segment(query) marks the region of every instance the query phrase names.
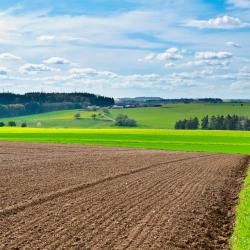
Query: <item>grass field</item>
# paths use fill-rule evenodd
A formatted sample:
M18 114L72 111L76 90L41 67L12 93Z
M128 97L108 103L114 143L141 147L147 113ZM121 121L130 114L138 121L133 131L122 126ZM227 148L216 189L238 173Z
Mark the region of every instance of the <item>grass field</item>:
M38 114L34 115L9 118L0 119L2 121L6 123L9 121L15 121L19 127L22 122L26 122L29 127L33 127L54 128L92 128L101 128L110 127L112 123L112 118L97 116L97 120L93 120L91 116L94 114L98 114L98 112L89 112L81 110L65 110L61 111L58 111ZM75 119L74 116L76 113L81 113L81 119Z
M246 178L244 187L240 194L240 203L238 207L237 208L236 219L236 223L234 233L231 240L232 248L232 250L246 250L250 249L250 232L249 228L250 222L250 169L249 169L247 178Z
M95 113L98 114L101 112L93 112L80 110L71 110L52 112L28 116L0 119L0 121L9 122L7 121L14 120L19 125L23 122L27 122L29 127L58 128L114 128L114 124L112 120L120 113L125 114L136 120L138 124L138 128L151 129L173 129L176 121L181 119L193 117L197 116L199 119L207 115L219 115L236 114L250 117L250 104L246 104L242 105L234 103L224 103L222 104L174 104L164 105L163 107L149 108L114 109L110 111L109 117L98 116L97 120L93 120L91 116ZM81 120L74 119L74 113L81 112Z
M0 140L39 142L55 143L76 144L103 145L108 146L121 146L139 148L144 148L170 150L192 151L207 152L237 153L246 154L250 154L250 132L236 131L192 131L168 130L146 129L50 129L28 128L0 128Z

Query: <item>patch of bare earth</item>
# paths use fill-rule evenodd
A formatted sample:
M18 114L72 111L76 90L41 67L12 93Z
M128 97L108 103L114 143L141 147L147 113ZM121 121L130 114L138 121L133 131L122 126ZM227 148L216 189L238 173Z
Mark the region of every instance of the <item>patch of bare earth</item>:
M246 169L248 157L237 155L209 154L118 148L99 147L72 145L61 145L26 143L16 143L0 142L0 249L154 249L228 249L228 240L231 233L234 216L234 209Z

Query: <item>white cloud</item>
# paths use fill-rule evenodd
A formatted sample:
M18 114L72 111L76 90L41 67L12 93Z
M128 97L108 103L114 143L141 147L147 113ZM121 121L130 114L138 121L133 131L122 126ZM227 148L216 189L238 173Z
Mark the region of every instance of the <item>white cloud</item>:
M250 0L227 0L227 2L228 4L238 8L250 8Z
M196 52L195 54L195 58L199 59L210 60L219 60L232 58L232 53L223 51L213 52L215 51L203 51L199 52Z
M183 55L184 51L177 48L170 48L161 53L157 54L155 53L151 53L147 55L142 59L140 61L152 62L153 61L157 60L161 61L174 60L179 60L183 59Z
M179 60L183 58L182 51L177 48L170 48L168 49L164 52L157 55L156 58L159 60Z
M20 74L21 73L28 74L35 74L41 72L55 72L60 70L53 68L47 66L43 64L24 64L26 65L22 65L19 69Z
M45 64L54 64L61 65L68 64L72 63L68 60L64 58L60 57L51 57L45 60L44 61Z
M91 77L91 78L95 77L102 78L114 78L118 77L118 75L112 72L108 71L99 71L95 69L91 68L73 68L69 70L70 75L71 73L71 78L73 78L78 79Z
M7 76L8 74L8 70L6 68L2 67L0 67L0 75L3 76Z
M169 76L176 79L204 79L206 77L211 76L215 73L214 72L213 70L209 70L205 69L206 70L197 71L187 72L173 73Z
M60 84L64 82L65 83L78 84L82 84L86 86L92 86L104 88L104 89L108 87L114 89L125 88L152 89L166 90L164 89L174 89L180 87L190 87L196 85L190 79L182 77L178 77L174 75L166 76L158 74L140 74L124 75L120 75L110 71L97 70L92 68L72 68L69 72L69 74L64 76L60 75L56 75L45 77L39 77L32 80L39 81L45 81L50 84L59 82Z
M37 37L37 39L38 41L47 42L55 40L55 36L51 35L44 35Z
M242 80L238 80L240 81L236 81L231 84L231 88L232 90L236 90L240 91L242 90L246 91L244 90L249 90L250 86L250 82L248 81Z
M231 47L240 48L241 47L239 43L236 43L232 41L228 41L226 44L226 46Z
M154 61L155 57L156 59L156 54L155 53L151 53L147 55L142 59L139 59L139 61L143 61L150 62Z
M248 27L250 26L249 23L243 23L239 18L228 16L223 16L221 17L214 18L207 20L189 20L186 24L187 26L192 27L201 28L222 29L228 29L241 28Z
M174 63L169 62L171 63L167 63L163 66L166 68L171 68L176 67L176 64Z
M21 58L17 56L10 53L3 53L1 54L0 55L0 60L20 60Z
M226 60L198 60L194 61L189 61L184 65L187 66L222 66L224 67L229 65L230 63L230 61Z

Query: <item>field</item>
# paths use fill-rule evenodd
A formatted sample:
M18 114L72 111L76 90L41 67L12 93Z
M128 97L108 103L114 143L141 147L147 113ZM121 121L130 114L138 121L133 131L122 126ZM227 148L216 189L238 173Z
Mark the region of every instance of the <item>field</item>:
M113 121L119 113L126 114L131 118L135 119L138 123L138 128L173 129L176 121L181 119L193 117L197 116L200 119L206 115L220 115L235 114L250 117L250 104L246 103L242 106L236 103L224 103L222 104L169 104L162 107L150 108L146 108L114 109L110 110L110 115L106 116L97 116L97 120L93 120L91 116L95 114L99 115L100 111L94 112L79 110L72 110L52 112L28 116L0 119L2 121L7 122L13 119L19 125L23 122L27 122L29 127L59 128L114 128L114 124ZM81 119L78 120L73 117L77 112L81 113Z
M0 249L125 249L228 249L230 235L232 231L234 216L234 209L246 169L248 157L241 155L231 155L200 153L173 152L154 150L67 145L28 143L0 142L0 166L1 170L0 195Z
M197 116L200 118L206 115L231 114L250 116L250 106L237 104L172 104L159 108L150 108L111 110L108 116L99 115L100 111L92 112L72 110L53 112L30 116L2 119L1 121L15 120L19 125L24 121L28 123L29 128L0 128L0 249L24 248L31 249L37 246L41 249L69 248L78 249L150 249L227 249L235 217L237 222L231 241L234 250L248 249L249 223L249 173L245 186L240 195L241 201L235 216L235 207L238 202L237 198L246 173L247 159L245 155L250 155L250 131L211 131L171 130L176 120ZM138 129L116 128L112 120L120 113L124 113L138 121ZM77 120L73 117L76 112L81 112L81 119ZM121 148L97 147L94 145L105 146L119 146ZM92 114L97 114L97 120L92 119ZM175 151L191 151L196 153L178 152ZM61 145L63 144L82 144L80 145ZM37 142L48 143L50 144L37 144ZM25 144L19 142L30 142Z
M84 144L110 146L121 146L139 148L188 151L209 152L234 153L250 154L250 132L246 131L189 131L149 129L59 129L15 128L0 128L0 140L36 142L74 144Z
M244 186L240 194L240 202L237 207L236 219L234 232L231 241L231 245L233 246L232 250L245 250L249 249L250 243L250 232L249 228L250 222L250 215L249 217L250 211L250 167L248 170L248 174L245 181Z

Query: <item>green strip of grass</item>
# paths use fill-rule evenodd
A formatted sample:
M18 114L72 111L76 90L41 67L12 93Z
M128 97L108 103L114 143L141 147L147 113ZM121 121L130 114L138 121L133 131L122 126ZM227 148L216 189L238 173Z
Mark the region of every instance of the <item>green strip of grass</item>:
M250 154L250 132L244 131L185 131L171 130L149 129L43 129L21 128L0 128L0 140L15 141L40 142L54 143L77 144L102 145L105 146L120 146L138 148L187 151L212 152L231 153Z
M247 178L246 176L244 187L240 194L240 203L237 208L236 218L236 222L234 232L231 241L232 246L232 250L249 250L250 248L250 169L249 167Z

